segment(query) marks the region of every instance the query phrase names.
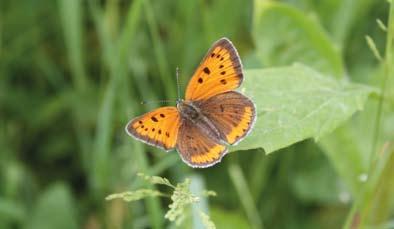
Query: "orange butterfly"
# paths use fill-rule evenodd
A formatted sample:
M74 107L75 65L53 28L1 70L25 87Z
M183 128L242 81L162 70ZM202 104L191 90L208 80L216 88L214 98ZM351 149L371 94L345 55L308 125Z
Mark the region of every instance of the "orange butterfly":
M177 106L162 107L131 120L126 127L126 132L131 136L146 143L163 149L167 151L176 148L184 162L192 167L207 167L218 163L227 152L227 144L233 145L245 138L252 128L256 118L255 105L249 98L234 90L240 86L243 80L242 65L237 51L231 42L226 38L222 38L213 44L191 79L186 89L185 100L177 100Z

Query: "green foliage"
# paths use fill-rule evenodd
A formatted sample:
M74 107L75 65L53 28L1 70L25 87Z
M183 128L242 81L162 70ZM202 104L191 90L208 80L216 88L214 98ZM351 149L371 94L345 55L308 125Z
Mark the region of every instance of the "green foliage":
M365 0L294 0L272 1L217 0L213 1L160 1L34 0L16 1L6 0L1 3L0 14L0 228L197 228L210 228L212 220L218 228L367 228L392 227L394 205L392 192L394 117L393 5L387 1ZM130 118L162 105L153 103L139 105L141 100L174 99L176 95L175 68L179 65L182 90L211 43L223 36L229 37L238 49L245 68L245 80L241 90L256 102L258 113L256 125L249 137L230 150L244 150L229 154L215 167L198 170L187 167L175 152L166 153L129 138L124 132L124 126ZM140 200L127 205L121 201L103 201L107 193L116 193L120 190L136 190L113 195L111 199ZM174 222L164 219L170 203ZM213 189L219 195L208 201L215 193L204 189ZM178 214L183 207L188 214ZM190 186L183 182L186 178L190 180ZM140 171L147 175L135 176ZM175 189L179 190L172 200Z
M153 185L155 184L164 185L172 188L173 190L172 194L166 194L155 190L147 189L140 189L138 190L112 194L106 197L106 200L122 199L127 202L139 200L149 197L155 197L159 196L166 197L170 197L173 203L169 204L169 209L163 217L167 219L171 222L175 222L177 226L182 223L186 216L187 208L193 204L199 202L201 197L195 195L190 192L190 179L185 179L184 182L178 183L176 186L170 183L168 179L162 177L156 176L151 176L140 173L137 175ZM200 216L202 221L206 228L215 228L214 223L210 219L208 215L201 211L200 212ZM210 190L204 190L201 196L216 195L216 193Z
M199 201L199 198L191 194L189 190L190 182L190 180L186 179L183 183L179 183L175 188L173 193L171 196L171 200L173 201L169 206L169 210L164 217L171 221L175 221L180 218L184 214L185 210L185 207L198 201Z
M284 4L267 1L257 2L255 6L253 36L257 46L257 55L261 57L262 63L267 66L278 65L286 65L290 64L296 60L339 78L343 77L344 73L344 67L338 50L325 34L324 30L318 22L312 19L297 9Z
M71 195L70 191L65 185L61 184L55 184L44 191L38 201L33 212L34 212L28 220L27 228L32 229L48 229L55 228L64 229L68 228L70 229L74 229L78 228L77 212L74 206L74 201Z
M242 86L241 91L245 91L256 102L257 116L257 121L255 125L255 129L246 140L240 143L235 149L246 149L263 147L267 154L290 145L294 143L311 137L317 140L326 134L331 132L349 118L358 110L362 109L366 100L373 89L365 86L336 80L325 76L307 67L300 65L295 66L260 70L249 70L245 73L249 80Z

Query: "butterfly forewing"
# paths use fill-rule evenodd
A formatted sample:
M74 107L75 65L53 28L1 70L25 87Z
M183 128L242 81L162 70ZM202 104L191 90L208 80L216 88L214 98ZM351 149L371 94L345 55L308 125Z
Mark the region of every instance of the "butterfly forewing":
M226 146L220 143L220 139L216 139L211 137L207 134L203 130L193 123L187 120L183 120L179 132L178 140L177 145L177 149L180 155L184 162L193 167L207 167L220 162L221 159L227 152Z
M215 96L207 100L198 102L201 113L211 121L216 127L226 142L230 144L235 144L244 138L252 128L255 121L255 108L254 104L250 99L238 92L234 91L230 91Z
M156 146L165 150L169 150L174 148L176 144L177 140L180 123L180 116L178 110L174 107L162 107L138 117L132 120L127 124L126 128L126 132L137 139L154 146Z
M187 100L200 100L209 98L217 94L233 90L239 87L243 80L242 67L237 51L231 42L227 38L223 38L214 43L193 75L187 87L185 98Z

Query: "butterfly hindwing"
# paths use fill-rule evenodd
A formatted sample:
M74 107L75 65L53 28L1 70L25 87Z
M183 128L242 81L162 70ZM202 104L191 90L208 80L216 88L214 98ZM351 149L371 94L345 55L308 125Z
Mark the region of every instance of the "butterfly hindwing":
M243 80L242 67L237 51L231 42L226 38L222 38L213 44L192 77L186 89L185 100L200 100L209 98L217 94L233 90L239 87Z
M176 144L177 140L180 123L180 116L178 110L174 107L162 107L147 113L132 120L127 124L126 128L126 132L137 139L149 144L163 149L168 151L174 148Z
M230 144L236 144L248 134L252 128L256 117L254 103L250 99L238 92L234 91L230 91L216 95L207 100L198 102L198 105L201 112L206 117L214 124L226 142Z
M183 120L179 132L178 140L177 145L177 149L180 155L184 162L193 167L207 167L220 162L221 158L228 152L226 146L220 143L220 139L210 136L201 128L196 125L188 120Z

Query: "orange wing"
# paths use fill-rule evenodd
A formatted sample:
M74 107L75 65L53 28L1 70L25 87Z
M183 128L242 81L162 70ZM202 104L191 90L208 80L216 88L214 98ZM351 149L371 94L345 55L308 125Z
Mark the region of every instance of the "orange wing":
M210 136L202 129L193 123L185 119L183 121L179 131L179 135L177 145L177 149L183 161L187 164L192 167L200 167L198 168L208 167L220 162L221 158L228 152L226 146L221 143L220 139Z
M177 140L180 123L180 116L178 110L174 107L162 107L150 112L149 112L132 120L127 124L125 129L128 134L133 137L148 144L161 148L168 151L174 148L176 144Z
M188 85L186 91L185 100L200 100L209 98L217 94L233 90L239 87L243 80L242 65L236 49L230 41L226 38L222 38L213 44L204 58L202 62L195 72Z
M240 93L235 91L230 91L215 96L205 101L199 102L199 107L201 111L215 126L225 141L230 144L235 144L242 140L252 130L256 117L254 103L248 98Z

